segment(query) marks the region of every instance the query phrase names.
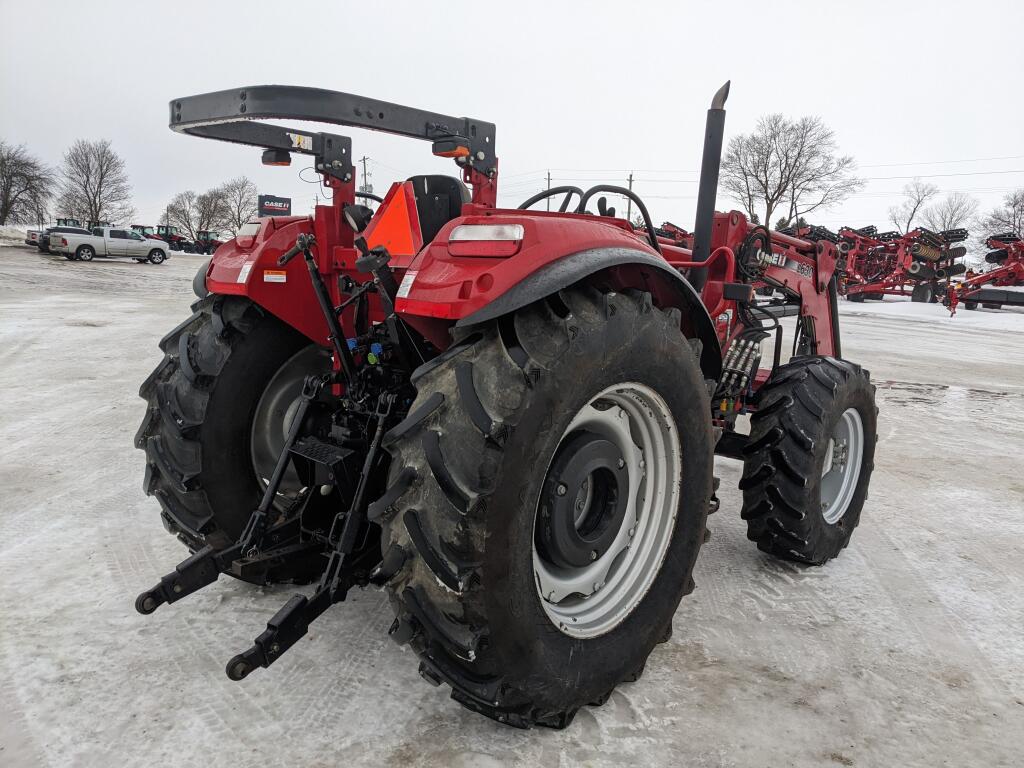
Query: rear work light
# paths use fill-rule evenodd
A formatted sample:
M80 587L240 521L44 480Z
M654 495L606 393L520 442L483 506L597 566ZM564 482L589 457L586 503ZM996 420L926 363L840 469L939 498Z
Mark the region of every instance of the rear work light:
M449 237L449 251L452 255L461 256L502 257L511 256L518 252L524 235L524 227L520 224L490 224L484 225L466 224L455 227Z

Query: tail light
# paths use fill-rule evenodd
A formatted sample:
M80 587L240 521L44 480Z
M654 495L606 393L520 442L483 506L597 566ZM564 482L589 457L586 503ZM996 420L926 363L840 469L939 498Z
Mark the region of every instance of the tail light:
M513 255L519 251L524 234L524 227L520 224L464 224L454 228L449 236L448 250L452 255L461 256L496 257L505 257Z
M67 239L62 237L61 240L61 245L63 246L67 246L68 244Z

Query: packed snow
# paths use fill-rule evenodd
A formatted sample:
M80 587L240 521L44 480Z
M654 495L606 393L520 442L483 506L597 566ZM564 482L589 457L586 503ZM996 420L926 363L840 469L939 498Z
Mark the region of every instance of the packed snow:
M179 255L159 267L128 262L74 262L6 246L0 252L0 619L0 766L381 766L731 766L1012 766L1024 751L1024 649L1018 629L1024 625L1024 490L1018 458L1024 449L1024 312L958 311L897 300L841 305L843 354L869 369L878 388L879 440L870 497L849 548L823 568L803 568L769 559L748 542L739 512L741 464L717 460L721 504L695 570L696 591L678 606L672 639L656 647L640 681L620 686L603 706L582 709L568 730L513 730L466 711L419 677L415 656L387 638L393 616L382 592L358 590L316 622L285 658L238 684L224 677L226 659L246 648L295 590L287 586L259 590L228 578L147 618L136 614L132 601L187 554L160 525L158 501L142 493L144 461L132 440L145 408L137 387L159 361L158 339L190 313L191 279L204 257Z

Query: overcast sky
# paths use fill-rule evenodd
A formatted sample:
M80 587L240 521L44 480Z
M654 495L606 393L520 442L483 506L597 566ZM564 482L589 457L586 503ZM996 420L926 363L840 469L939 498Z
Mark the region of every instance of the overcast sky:
M915 175L946 190L966 190L989 208L1012 188L1024 187L1024 48L1019 41L1024 15L1021 0L956 2L551 2L281 2L105 2L0 0L0 139L25 145L54 165L76 138L108 138L127 161L141 223L154 224L172 194L187 188L201 192L235 175L248 174L265 193L291 196L295 212L308 210L319 187L298 180L301 157L289 168L263 168L257 150L179 135L167 129L167 102L175 97L266 82L323 87L496 123L502 204L514 205L542 187L549 168L555 183L623 183L630 170L655 219L692 226L705 110L717 86L731 78L726 135L749 131L764 112L820 116L834 129L842 152L852 154L868 184L859 195L813 219L827 226L885 224L886 211ZM368 156L374 190L382 194L392 180L423 172L454 173L452 162L432 158L426 143L341 128L353 138L355 157ZM739 205L719 197L719 209Z

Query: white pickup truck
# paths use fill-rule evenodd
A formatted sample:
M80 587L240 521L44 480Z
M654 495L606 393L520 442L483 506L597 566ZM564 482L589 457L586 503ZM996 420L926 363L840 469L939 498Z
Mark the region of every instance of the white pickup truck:
M92 234L55 234L51 237L50 250L75 260L90 261L95 257L130 257L141 263L148 261L154 264L161 264L169 257L169 246L164 242L146 238L134 230L109 227L92 228Z

